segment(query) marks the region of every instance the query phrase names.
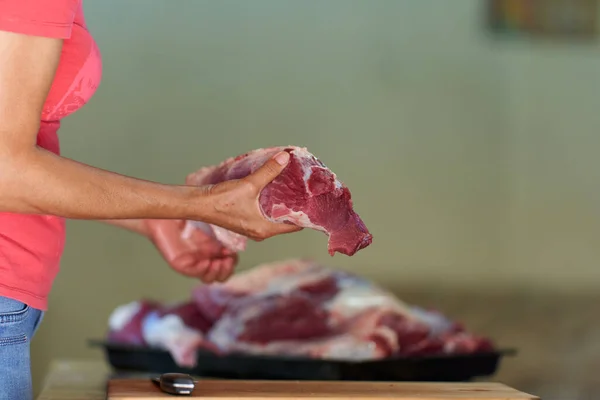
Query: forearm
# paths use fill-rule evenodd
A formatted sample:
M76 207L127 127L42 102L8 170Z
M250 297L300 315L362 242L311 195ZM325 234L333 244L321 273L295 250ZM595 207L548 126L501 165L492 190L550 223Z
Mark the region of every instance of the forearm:
M152 218L157 219L202 219L203 202L206 202L201 189L188 186L170 186L132 178L95 168L59 156L39 148L34 148L29 151L13 154L9 152L0 152L0 211L33 214L48 214L73 219L107 220Z

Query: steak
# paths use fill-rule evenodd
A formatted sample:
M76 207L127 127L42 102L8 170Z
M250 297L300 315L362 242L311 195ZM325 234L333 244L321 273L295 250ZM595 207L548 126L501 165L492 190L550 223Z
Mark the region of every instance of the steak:
M337 252L350 256L371 244L372 236L359 216L354 210L349 189L318 159L304 148L289 146L258 149L234 158L230 158L218 165L203 168L187 177L186 184L199 186L219 183L224 181L244 178L255 171L278 152L285 150L291 155L289 163L279 176L263 189L259 198L260 209L267 219L275 223L286 223L323 232L329 236L328 251L331 257ZM247 238L222 228L204 223L190 221L188 223L206 232L210 232L222 243L231 250L238 252L245 249Z

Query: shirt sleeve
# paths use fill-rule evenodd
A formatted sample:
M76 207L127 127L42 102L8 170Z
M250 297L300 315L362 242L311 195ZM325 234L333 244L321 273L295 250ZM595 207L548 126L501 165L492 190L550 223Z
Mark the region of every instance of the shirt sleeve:
M76 12L80 6L81 0L0 0L0 30L29 35L66 39L70 38L72 27Z

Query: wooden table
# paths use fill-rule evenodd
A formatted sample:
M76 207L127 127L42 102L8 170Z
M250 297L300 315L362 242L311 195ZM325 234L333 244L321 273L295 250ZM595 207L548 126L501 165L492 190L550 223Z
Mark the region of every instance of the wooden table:
M105 400L107 395L107 381L112 373L110 369L103 361L81 361L61 360L52 363L41 393L37 400ZM280 386L292 384L296 398L305 398L307 394L316 394L326 386L331 386L331 392L342 396L333 396L329 394L320 397L335 398L359 397L360 391L369 394L377 392L374 388L366 388L365 383L346 384L342 383L312 383L312 386L303 382L280 382L270 383L269 390L265 390L266 385L252 381L237 381L225 382L221 380L206 380L202 387L201 397L225 399L230 399L243 397L257 399L273 399L286 392ZM493 383L483 383L475 385L463 384L453 384L447 385L437 384L410 383L401 385L403 393L411 393L411 396L398 396L414 399L446 398L461 399L523 399L532 400L536 397L520 393L502 385ZM132 380L112 380L111 385L123 385L123 391L129 393L117 398L129 399L131 394L136 398L170 398L172 396L156 394L157 390L148 379ZM360 398L392 398L392 392L378 390L382 393L376 396L363 396ZM446 395L440 396L435 393L443 393L436 388L444 386ZM145 394L141 397L136 397L136 392ZM261 396L252 395L253 392L260 392ZM486 390L480 390L476 387L487 388ZM154 395L144 396L153 391ZM352 396L346 396L351 392ZM452 395L448 396L449 391Z
M37 400L106 400L106 382L110 372L109 368L103 361L87 361L59 360L51 363L48 374L44 382L43 388Z

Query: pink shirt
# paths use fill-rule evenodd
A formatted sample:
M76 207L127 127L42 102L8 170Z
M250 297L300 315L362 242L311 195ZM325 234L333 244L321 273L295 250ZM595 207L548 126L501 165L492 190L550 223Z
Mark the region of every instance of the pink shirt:
M41 125L37 139L37 145L57 154L60 154L58 134L61 119L79 109L90 100L101 80L101 55L87 28L83 13L82 0L0 0L0 30L30 35L64 39L60 63L41 116ZM65 240L65 224L62 218L51 216L24 215L9 213L0 213L0 295L18 300L40 310L47 310L48 296L58 271Z

